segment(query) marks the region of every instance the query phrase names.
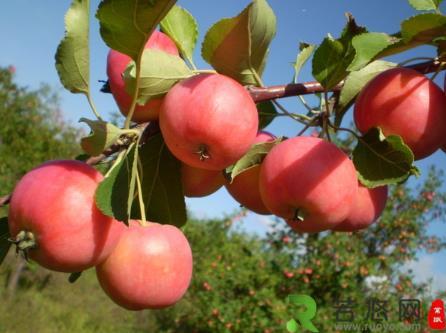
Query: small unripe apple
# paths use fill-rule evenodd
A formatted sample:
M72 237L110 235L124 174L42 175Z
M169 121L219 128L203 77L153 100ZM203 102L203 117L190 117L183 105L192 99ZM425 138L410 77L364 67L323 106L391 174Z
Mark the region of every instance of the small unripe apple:
M110 89L119 108L121 113L125 116L128 114L132 101L132 97L125 91L125 83L123 79L123 73L131 61L130 57L115 50L110 50L107 59L107 74L108 76ZM140 123L158 119L159 111L162 102L162 98L150 99L145 105L138 105L137 103L132 119L132 121ZM158 49L174 55L179 55L178 50L175 44L168 36L163 33L155 30L146 43L145 48L150 49Z
M224 185L225 179L222 171L218 171L195 168L183 163L182 162L181 171L181 177L183 189L183 192L186 197L202 197L207 196L215 192Z
M234 199L238 201L243 206L250 210L259 214L271 214L271 213L262 201L259 188L259 183L260 165L256 165L246 170L235 177L231 183L226 181L225 187ZM260 131L257 135L253 143L254 144L266 142L275 140L275 136L265 131Z
M346 231L348 232L360 230L366 228L378 219L385 207L388 195L388 190L387 186L383 186L374 188L368 188L359 183L358 191L351 210L347 218L342 222L334 227L332 230L337 231Z
M294 230L301 232L317 232L329 229L343 221L348 215L358 190L356 171L352 162L345 153L333 144L318 138L310 137L295 137L279 144L270 151L262 163L260 174L260 191L262 199L265 205L272 213L285 219Z
M234 163L247 152L254 140L258 129L258 115L256 106L247 90L235 80L220 74L199 74L181 81L172 87L164 98L160 113L160 126L162 134L169 149L179 160L193 167L212 170L222 170Z
M96 267L96 273L101 286L110 298L119 305L130 310L155 309L171 306L181 299L187 290L191 281L193 262L191 249L188 241L181 230L171 225L162 225L155 223L150 223L146 226L141 226L138 221L130 221L129 227L123 233L116 247L109 257L101 264Z
M446 122L446 97L443 91L432 81L413 69L403 68L394 68L379 74L366 85L357 98L354 109L354 120L357 127L363 134L373 127L380 127L385 135L399 135L412 150L417 160L427 157L433 153L445 144Z

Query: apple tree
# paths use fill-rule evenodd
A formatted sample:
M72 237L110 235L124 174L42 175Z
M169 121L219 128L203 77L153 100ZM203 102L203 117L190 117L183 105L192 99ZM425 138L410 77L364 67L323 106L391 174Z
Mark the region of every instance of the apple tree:
M255 202L243 202L246 208L282 218L293 231L310 239L318 239L322 233L334 231L354 232L364 229L379 231L373 224L384 211L388 195L394 195L394 187L421 173L414 162L428 157L446 146L446 94L427 74L435 76L444 68L446 19L439 9L441 1L410 0L410 4L420 13L401 22L400 31L391 34L371 31L357 23L352 15L347 15L346 27L335 37L328 35L318 46L302 43L294 65L294 82L269 87L262 81L269 48L276 33L276 16L266 0L254 0L236 16L218 21L206 32L200 53L213 69L197 69L192 55L197 42L198 22L189 12L171 0L103 0L96 11L101 37L110 50L107 60L108 82L103 90L111 93L125 119L122 129L106 121L94 105L89 79L89 19L91 10L89 0L74 0L65 17L66 33L56 52L56 66L61 82L68 91L87 97L94 119L80 119L91 128L91 133L81 139L82 161L51 161L32 169L18 182L12 194L1 198L0 205L9 205L7 218L2 219L2 244L14 243L17 250L44 267L71 274L74 281L84 269L95 267L103 289L117 303L129 309L160 308L175 304L186 292L191 281L192 261L189 245L181 230L187 220L184 189L195 188L191 195L207 195L223 184L230 189L238 181L247 182L245 197L255 198ZM436 47L437 57L416 64L410 59L399 64L388 61L389 56L406 52L422 44ZM299 134L289 139L273 132L267 140L261 130L281 115L298 124ZM305 113L291 113L277 99L298 94L306 106ZM310 59L315 82L298 83L299 71ZM354 142L352 152L344 148L335 137L350 134ZM320 105L310 106L302 96L311 93L320 95ZM342 120L352 106L355 128L345 127ZM103 176L91 166L105 160L110 166ZM316 131L317 135L305 135L310 128ZM320 251L325 244L315 242Z

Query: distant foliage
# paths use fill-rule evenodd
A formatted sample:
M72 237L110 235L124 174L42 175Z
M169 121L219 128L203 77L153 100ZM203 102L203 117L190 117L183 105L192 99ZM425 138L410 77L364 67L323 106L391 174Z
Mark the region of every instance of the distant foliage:
M14 81L14 67L0 67L0 117L1 121L0 132L0 154L1 158L0 169L0 195L5 195L9 193L16 182L25 173L37 165L47 160L62 158L73 158L80 150L77 141L81 134L79 130L64 121L61 113L59 96L48 86L44 85L35 91L31 89L17 85Z

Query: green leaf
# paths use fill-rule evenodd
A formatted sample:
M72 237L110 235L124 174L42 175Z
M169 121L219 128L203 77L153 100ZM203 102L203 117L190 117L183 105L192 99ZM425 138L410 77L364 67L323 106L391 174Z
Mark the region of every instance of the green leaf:
M89 94L89 0L73 0L71 5L66 14L65 19L65 27L66 31L65 36L58 46L55 57L56 63L56 68L61 82L65 88L73 93L80 93Z
M87 124L91 129L91 134L88 136L81 139L81 146L84 151L91 156L95 156L100 154L106 149L116 142L125 131L124 131L110 123L103 121L97 120L99 121L90 120L85 118L81 118L78 122L83 122Z
M302 68L307 61L311 56L313 53L315 49L315 45L305 44L307 43L301 43L299 48L300 50L295 62L293 65L295 72L293 80L296 83L298 79L298 76Z
M328 90L332 88L346 77L348 73L347 69L354 57L355 51L352 45L352 41L354 37L366 31L366 29L357 25L356 22L351 14L347 14L347 23L343 30L340 38L336 40L330 35L328 35L314 53L312 67L313 76Z
M355 98L366 84L378 74L384 71L393 68L397 64L389 62L380 60L376 60L371 63L358 71L354 71L349 74L346 78L342 89L340 95L338 103L336 106L335 112L336 116L335 121L335 125L338 126L341 124L344 115L352 104Z
M229 177L230 182L232 183L232 181L235 177L251 167L261 164L263 160L273 147L283 141L283 138L278 138L272 141L260 143L252 145L248 152L233 165L227 168L225 172Z
M272 102L273 101L265 101L257 104L257 109L259 113L259 128L262 129L269 125L274 119L275 118L277 114L277 110L275 106Z
M11 245L11 243L9 240L10 237L8 223L8 217L1 217L0 220L0 266L6 256Z
M415 9L421 11L426 11L437 10L441 1L439 0L409 0L410 5Z
M401 27L401 34L403 39L405 43L411 42L426 43L431 43L435 39L439 37L444 37L446 34L446 17L440 14L430 13L425 13L414 16L402 22Z
M75 283L81 276L83 272L82 271L80 272L75 272L70 274L68 279L69 283Z
M419 175L419 171L413 164L414 160L414 156L409 147L405 144L400 136L391 135L385 138L380 128L372 128L362 137L358 141L358 143L353 152L353 161L358 173L358 177L362 184L371 188L379 186L399 183L405 181L410 175Z
M120 154L112 167L107 173L97 189L95 195L96 204L103 214L114 218L127 224L130 216L129 212L131 208L135 192L135 184L134 180L135 174L135 158L136 144L132 143L128 149Z
M190 77L194 74L188 67L182 58L178 56L169 54L157 49L146 49L142 56L142 60L140 77L138 103L143 105L152 98L162 96L167 93L174 84L183 79ZM124 78L126 86L126 90L129 94L133 95L136 84L136 69L135 62L131 62L124 73Z
M298 327L299 327L297 322L293 319L291 319L286 323L286 327L288 331L288 332L292 333L296 333L298 331Z
M353 38L356 36L367 32L367 28L360 26L358 26L354 18L351 13L346 13L347 21L347 23L342 32L339 40L345 46L346 46L351 43Z
M393 43L383 50L376 56L380 58L389 56L406 51L425 44L437 44L437 41L441 41L446 34L446 17L439 14L428 13L422 14L410 18L402 22L401 27L401 32L391 38L395 41Z
M378 55L381 52L397 41L395 38L384 33L379 33L371 32L370 33L366 33L353 37L352 44L355 50L355 56L352 62L348 68L349 71L354 71L360 69L375 59Z
M329 90L345 78L347 71L348 62L345 57L346 49L342 43L330 36L327 36L313 54L312 71L313 75L321 84L325 89Z
M113 49L130 56L133 60L137 60L145 45L150 36L160 22L173 6L177 0L152 0L148 1L130 0L103 0L99 6L96 16L99 21L101 37L108 46Z
M149 139L145 144L141 146L139 155L142 169L142 187L143 191L142 196L145 205L147 220L164 224L171 224L180 227L186 223L187 217L180 172L181 163L172 155L165 144L161 134L157 134ZM138 200L135 200L132 212L132 218L141 219Z
M183 57L193 64L193 52L195 48L198 37L198 25L191 13L179 6L175 5L169 12L165 18L160 22L161 30L169 36L174 41Z
M206 34L202 46L202 57L219 72L233 78L242 84L249 85L259 85L256 75L261 76L264 68L269 46L271 41L275 35L276 29L276 18L274 13L266 0L253 0L251 4L242 11L238 16L221 20L212 26Z

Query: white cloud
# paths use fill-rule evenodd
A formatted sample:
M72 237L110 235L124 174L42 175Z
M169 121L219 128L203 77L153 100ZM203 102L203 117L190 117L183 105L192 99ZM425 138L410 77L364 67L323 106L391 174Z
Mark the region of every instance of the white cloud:
M441 263L436 262L432 256L421 256L417 261L413 261L407 264L403 268L403 270L412 270L415 277L415 282L427 282L432 278L432 292L435 293L446 289L446 273L439 273L435 271L435 267Z

